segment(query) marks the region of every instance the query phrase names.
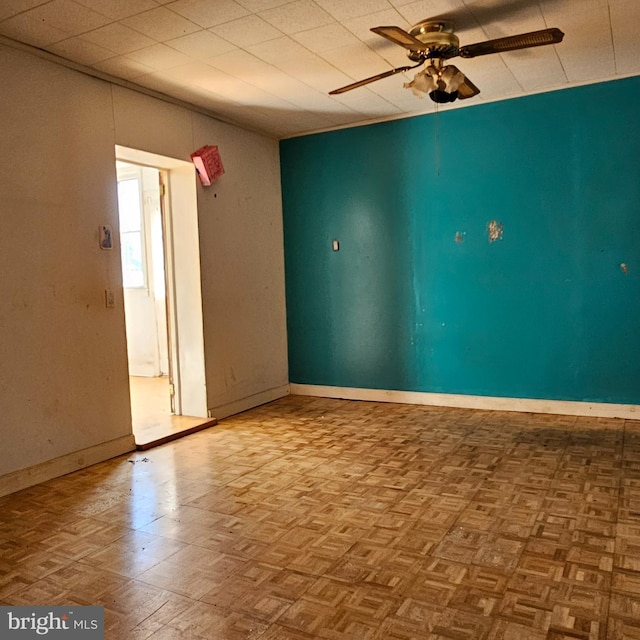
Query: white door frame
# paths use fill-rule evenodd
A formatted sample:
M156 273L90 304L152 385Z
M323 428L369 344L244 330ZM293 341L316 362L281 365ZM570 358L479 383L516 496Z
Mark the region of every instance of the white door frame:
M176 414L208 418L206 388L199 241L196 183L196 173L193 163L116 145L116 160L154 167L165 173L168 179L168 196L164 213L165 247L165 267L167 271L167 296L169 323L169 337L177 402L174 410Z

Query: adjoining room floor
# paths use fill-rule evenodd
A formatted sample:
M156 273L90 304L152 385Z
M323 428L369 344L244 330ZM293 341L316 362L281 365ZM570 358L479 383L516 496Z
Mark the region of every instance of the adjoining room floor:
M133 428L136 444L139 448L147 448L157 443L173 439L183 434L191 433L199 427L210 426L216 422L207 418L172 415L171 408L169 386L169 380L167 376L155 377L148 377L130 376L130 387Z
M0 605L87 604L104 605L108 639L341 640L467 639L472 640L640 639L640 422L289 397L222 421L218 426L146 452L124 456L0 499Z

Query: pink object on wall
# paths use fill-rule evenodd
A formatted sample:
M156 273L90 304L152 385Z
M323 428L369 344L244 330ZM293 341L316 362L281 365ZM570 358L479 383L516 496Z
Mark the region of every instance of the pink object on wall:
M201 183L205 186L209 186L222 175L224 174L224 169L217 146L205 145L191 154L191 158L197 170Z

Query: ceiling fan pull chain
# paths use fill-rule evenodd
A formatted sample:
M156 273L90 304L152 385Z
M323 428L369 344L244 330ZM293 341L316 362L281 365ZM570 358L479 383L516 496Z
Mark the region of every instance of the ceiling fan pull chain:
M439 103L435 101L435 147L436 163L436 174L439 178L440 174L440 133L439 110Z

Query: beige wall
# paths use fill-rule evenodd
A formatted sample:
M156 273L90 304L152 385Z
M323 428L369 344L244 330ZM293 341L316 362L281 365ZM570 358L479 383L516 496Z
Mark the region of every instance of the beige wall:
M244 131L187 110L81 74L0 45L0 204L0 333L0 391L3 405L0 414L0 476L67 457L75 467L132 447L119 250L101 251L98 245L98 226L109 223L117 230L114 146L118 144L185 160L194 149L205 144L219 144L226 173L214 187L198 189L208 406L219 416L286 392L287 374L281 206L277 142ZM116 290L116 309L105 308L104 288Z
M246 397L254 404L283 395L282 385L288 386L288 371L284 277L284 261L279 154L277 142L194 115L194 144L214 143L219 147L226 173L212 187L198 191L205 341L205 359L209 406L216 417L220 418L248 407Z
M205 360L208 406L212 415L219 418L281 395L288 382L282 215L278 142L119 87L113 87L117 144L153 153L188 160L191 152L206 144L216 144L219 149L226 173L211 187L197 187L200 240ZM174 211L174 229L180 214ZM155 119L148 117L152 109Z

